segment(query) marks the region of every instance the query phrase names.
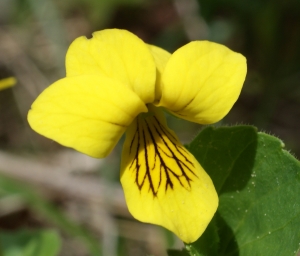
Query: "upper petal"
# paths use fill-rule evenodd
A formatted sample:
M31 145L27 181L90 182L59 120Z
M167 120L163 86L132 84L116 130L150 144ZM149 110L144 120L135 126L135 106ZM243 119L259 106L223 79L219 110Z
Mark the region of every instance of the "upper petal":
M171 57L165 68L162 78L162 98L158 105L165 107L174 114L184 119L202 124L207 124L216 122L223 118L229 111L239 96L246 74L246 58L240 54L234 52L222 45L216 43L205 41L194 41L178 49Z
M107 29L98 32L94 32L92 38L88 39L85 37L79 37L72 43L67 52L66 61L67 76L73 76L85 74L97 74L101 73L122 83L133 91L146 103L153 102L155 97L155 90L156 68L153 58L147 46L143 41L133 34L125 30L113 29Z
M139 117L131 124L126 132L126 139L123 147L121 169L121 181L124 191L126 200L129 210L134 217L141 221L160 225L172 231L186 243L195 242L204 231L211 220L217 208L218 202L218 198L212 181L191 153L187 151L179 141L176 136L167 126L163 115L150 106L150 112L143 117Z
M156 68L156 75L155 94L155 102L161 101L160 100L161 96L162 78L162 74L168 61L171 56L171 54L165 50L159 47L152 45L148 45L148 46L153 57L155 62Z
M66 146L71 147L81 152L94 157L104 157L109 154L124 132L126 128L140 112L147 112L147 108L137 95L122 84L116 81L101 75L82 75L84 76L68 77L57 81L42 92L32 105L28 115L28 121L32 128L37 132Z

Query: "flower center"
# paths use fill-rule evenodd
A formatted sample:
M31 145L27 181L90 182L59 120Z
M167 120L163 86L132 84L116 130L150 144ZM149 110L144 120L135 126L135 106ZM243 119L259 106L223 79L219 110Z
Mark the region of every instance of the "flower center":
M175 134L167 126L162 111L154 106L148 105L149 113L139 115L129 129L130 130L127 134L126 141L123 152L123 159L127 159L126 165L129 170L133 174L134 182L138 187L140 191L147 190L152 193L155 198L161 191L166 193L170 190L174 190L177 186L181 186L188 190L191 190L191 183L197 176L195 169L193 156L189 153L179 141ZM125 149L126 145L130 147Z

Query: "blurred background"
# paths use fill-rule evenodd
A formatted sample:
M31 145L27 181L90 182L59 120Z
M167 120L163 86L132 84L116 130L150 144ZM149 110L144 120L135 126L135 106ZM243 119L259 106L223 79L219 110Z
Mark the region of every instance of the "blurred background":
M247 57L248 73L240 98L226 118L222 121L222 125L250 124L257 126L259 130L278 136L295 156L300 157L300 0L276 1L272 0L89 0L0 0L0 78L15 76L18 83L13 87L0 92L0 255L16 256L21 255L61 255L65 256L104 255L108 256L123 255L167 255L166 248L181 248L183 244L171 234L162 228L137 222L129 215L119 181L119 169L122 140L109 157L100 160L90 158L42 137L32 131L27 122L26 117L32 103L39 93L52 83L65 75L64 61L67 48L74 39L82 35L90 37L93 31L109 28L122 28L131 31L148 43L157 45L171 52L192 40L209 40L224 44ZM203 127L168 116L170 127L175 130L184 144L190 142Z

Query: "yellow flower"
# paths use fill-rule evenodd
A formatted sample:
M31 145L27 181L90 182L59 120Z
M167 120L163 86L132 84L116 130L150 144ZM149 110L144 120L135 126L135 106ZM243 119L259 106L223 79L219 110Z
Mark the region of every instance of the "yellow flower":
M140 39L128 31L115 29L109 29L95 32L92 39L82 37L78 38L71 44L66 57L66 77L56 82L49 87L37 98L28 114L28 120L32 128L39 133L62 144L94 157L101 158L108 155L125 131L126 137L122 152L121 181L129 210L134 217L141 221L160 225L172 231L186 243L190 243L198 239L204 231L217 209L218 198L212 181L191 153L186 150L175 135L167 126L162 110L162 108L181 118L202 124L216 123L226 115L239 96L246 73L246 61L243 56L230 50L224 46L206 41L194 41L180 48L172 54L160 48L146 44Z
M0 90L3 90L11 87L15 85L16 83L16 78L14 77L9 77L5 78L1 78L0 81Z

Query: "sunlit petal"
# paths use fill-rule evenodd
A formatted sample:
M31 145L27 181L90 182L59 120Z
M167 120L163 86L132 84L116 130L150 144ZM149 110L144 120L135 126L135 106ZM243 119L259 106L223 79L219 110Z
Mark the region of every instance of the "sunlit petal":
M164 107L179 117L202 124L207 124L216 122L223 118L229 111L239 96L246 74L246 59L240 54L234 52L222 45L206 41L194 41L180 48L174 53L173 53L166 66L162 78L162 98L158 105Z
M129 210L134 217L141 221L160 225L172 231L186 243L190 243L196 240L203 233L214 214L217 208L218 202L218 198L215 189L211 180L192 154L187 151L178 140L176 136L167 126L163 115L150 106L149 113L140 115L132 124L128 129L122 155L121 174L121 181L124 191L126 200Z
M86 76L71 77L65 78L58 81L49 87L37 98L28 114L28 120L32 128L37 132L66 146L74 148L77 150L93 157L104 157L109 154L128 126L139 113L147 111L147 108L137 95L122 84L104 76L84 75Z
M8 77L6 78L0 79L0 90L2 90L8 88L9 88L15 85L17 81L15 77Z
M153 102L155 97L155 89L156 69L154 61L148 47L143 41L133 34L125 30L113 29L108 29L92 33L93 37L89 39L82 37L77 38L70 46L66 57L66 62L67 76L73 76L87 74L97 74L101 73L113 79L117 80L132 90L146 103Z
M161 77L162 79L162 74L168 61L171 56L171 54L165 50L161 48L157 47L153 45L148 45L155 62L156 68L156 76L155 95L155 102L157 102L160 100L161 96L161 90L162 84Z

